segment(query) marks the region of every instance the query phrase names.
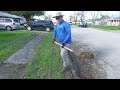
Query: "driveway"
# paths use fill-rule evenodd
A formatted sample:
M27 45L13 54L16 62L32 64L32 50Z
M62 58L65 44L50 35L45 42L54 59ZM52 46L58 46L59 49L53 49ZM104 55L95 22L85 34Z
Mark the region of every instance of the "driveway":
M82 52L86 51L90 51L94 53L94 55L95 59L90 64L89 62L87 63L88 65L91 64L91 68L95 68L92 70L88 70L87 74L89 74L86 78L101 78L116 79L120 79L120 32L118 31L106 31L90 28L80 28L73 26L72 29L72 38L75 45L76 43L76 46L72 47L73 50L79 54ZM91 74L94 75L90 77L90 74ZM96 68L96 73L95 71ZM81 66L80 68L82 68ZM82 72L81 70L80 72Z

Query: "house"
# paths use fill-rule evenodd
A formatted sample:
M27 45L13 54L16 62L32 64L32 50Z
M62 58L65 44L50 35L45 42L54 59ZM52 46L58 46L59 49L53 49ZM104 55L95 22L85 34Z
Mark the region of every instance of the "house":
M20 24L24 24L26 21L27 20L23 17L22 17L15 15L7 14L9 13L0 12L0 17L3 18L1 17L8 18L14 18L18 20Z
M116 18L110 19L107 21L107 26L120 26L120 17Z

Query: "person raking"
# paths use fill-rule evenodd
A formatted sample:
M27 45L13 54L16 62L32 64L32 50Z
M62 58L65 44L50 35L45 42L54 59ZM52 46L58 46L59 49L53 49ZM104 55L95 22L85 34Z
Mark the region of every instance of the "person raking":
M57 12L56 14L57 15L52 18L56 18L57 22L58 22L55 27L53 34L52 43L54 43L57 37L59 42L62 46L60 47L61 51L60 54L63 60L63 66L62 70L63 70L67 67L71 65L70 58L69 60L68 54L68 50L67 50L63 47L65 46L69 48L71 46L72 42L71 33L71 29L70 24L66 21L64 21L63 16L61 12Z

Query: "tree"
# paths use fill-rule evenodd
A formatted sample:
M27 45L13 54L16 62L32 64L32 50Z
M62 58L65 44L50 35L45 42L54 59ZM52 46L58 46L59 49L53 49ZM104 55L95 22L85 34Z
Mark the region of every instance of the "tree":
M70 14L69 19L70 23L72 20L72 16Z
M50 13L48 16L48 20L52 20L52 15Z
M47 20L51 21L52 19L52 15L50 14L46 15L44 15L45 19L46 20Z
M87 13L87 11L79 11L78 14L79 17L81 22L84 20ZM79 23L80 25L80 22Z
M44 19L47 20L48 20L48 18L45 14L44 16Z
M75 20L75 24L76 24L79 13L78 11L74 11L74 14L73 15Z
M103 15L102 13L101 18L102 19L106 19L111 17L108 15Z
M36 16L40 15L44 15L45 13L45 11L3 11L11 14L15 14L16 15L25 17L27 21L31 18L36 15Z
M101 11L99 12L101 20L102 19L109 18L112 17L108 14L104 13Z
M84 20L87 13L87 11L74 11L75 23L75 25L78 19L79 16L81 22L82 21Z
M118 11L117 16L118 17L120 18L120 11Z
M90 11L90 12L92 16L92 21L94 25L95 23L95 21L98 17L99 11Z

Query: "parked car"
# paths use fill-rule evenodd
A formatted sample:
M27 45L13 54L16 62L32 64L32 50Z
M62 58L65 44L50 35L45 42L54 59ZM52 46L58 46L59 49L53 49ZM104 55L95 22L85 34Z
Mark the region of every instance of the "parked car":
M80 27L87 27L87 25L88 27L87 22L79 22L81 23L77 26Z
M42 32L42 30L46 31L50 31L54 29L54 25L53 25L52 21L41 20L37 19L30 19L25 26L26 29L29 30L35 30L33 29L37 30L41 30Z
M10 30L8 31L15 29L19 29L20 27L20 23L17 23L19 22L15 19L11 18L0 18L0 29Z
M70 25L72 25L72 22L69 22Z
M52 21L49 21L51 25L51 27L54 27L54 25Z

